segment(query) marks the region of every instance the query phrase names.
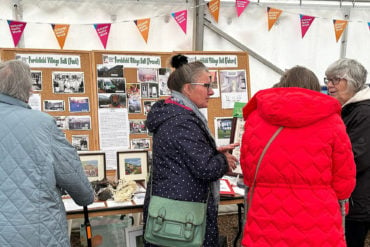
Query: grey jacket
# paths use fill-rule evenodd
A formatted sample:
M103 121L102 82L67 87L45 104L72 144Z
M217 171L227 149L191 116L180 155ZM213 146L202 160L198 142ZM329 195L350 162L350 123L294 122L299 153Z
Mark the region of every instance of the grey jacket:
M65 190L80 206L93 203L94 195L90 183L85 175L78 155L75 150L65 138L63 133L58 129L53 118L48 114L32 109L25 103L7 95L0 94L0 233L0 246L11 246L20 247L29 246L33 247L50 246L70 246L68 235L65 209L61 197L61 190Z

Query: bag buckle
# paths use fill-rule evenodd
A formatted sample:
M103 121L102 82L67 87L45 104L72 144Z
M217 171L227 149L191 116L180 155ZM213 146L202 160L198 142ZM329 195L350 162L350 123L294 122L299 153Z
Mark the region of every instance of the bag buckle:
M165 220L165 216L166 212L164 207L160 208L158 212L158 216L156 218L154 222L154 226L153 231L158 232L160 231L163 226L164 220Z
M186 221L184 231L184 235L185 239L189 239L188 240L193 238L194 224L193 225L194 220L194 216L192 214L188 214L186 217Z

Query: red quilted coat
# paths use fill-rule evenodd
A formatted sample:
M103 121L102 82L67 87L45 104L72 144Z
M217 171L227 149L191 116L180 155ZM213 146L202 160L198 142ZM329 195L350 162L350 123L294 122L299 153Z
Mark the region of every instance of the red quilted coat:
M274 88L259 91L242 110L246 121L241 147L241 163L245 184L250 187L253 180L258 160L265 145L280 125L285 127L272 143L265 155L259 169L252 201L248 213L242 241L242 246L255 247L273 246L278 247L340 247L345 245L340 208L338 200L348 198L354 188L355 182L355 165L349 138L346 133L344 124L340 117L341 106L337 100L321 93L301 88Z

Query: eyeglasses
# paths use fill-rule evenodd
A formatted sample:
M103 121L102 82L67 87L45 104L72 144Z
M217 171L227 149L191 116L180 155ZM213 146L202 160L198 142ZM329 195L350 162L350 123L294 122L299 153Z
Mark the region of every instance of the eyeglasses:
M201 85L206 88L207 88L208 91L211 87L211 84L209 83L191 83L189 84L196 85Z
M342 79L346 79L344 78L335 77L333 78L328 78L324 77L324 82L326 85L330 83L328 82L332 82L333 85L335 85L339 84Z

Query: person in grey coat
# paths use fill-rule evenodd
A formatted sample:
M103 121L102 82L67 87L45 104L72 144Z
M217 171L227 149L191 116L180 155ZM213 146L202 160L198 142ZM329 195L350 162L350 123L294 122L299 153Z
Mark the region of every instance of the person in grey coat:
M94 199L94 192L83 170L78 154L71 144L65 139L64 134L58 129L53 117L45 113L32 109L27 103L31 92L32 82L30 68L26 63L16 60L11 60L0 63L0 183L0 246L12 246L16 247L25 246L37 247L48 246L70 246L65 208L61 196L61 191L66 191L78 205L84 206L92 203Z

